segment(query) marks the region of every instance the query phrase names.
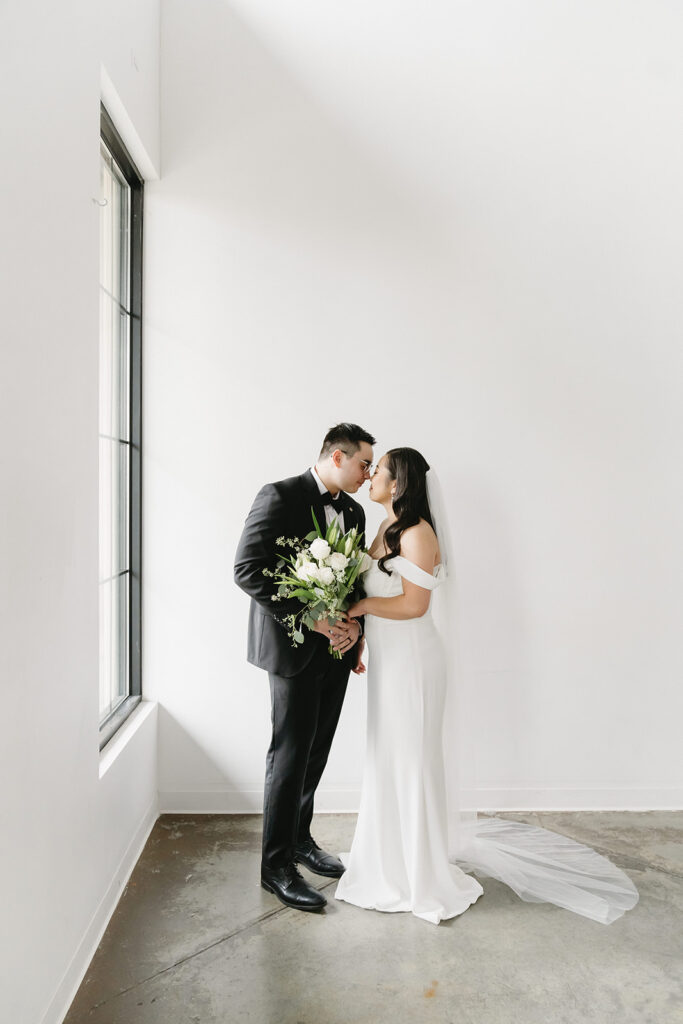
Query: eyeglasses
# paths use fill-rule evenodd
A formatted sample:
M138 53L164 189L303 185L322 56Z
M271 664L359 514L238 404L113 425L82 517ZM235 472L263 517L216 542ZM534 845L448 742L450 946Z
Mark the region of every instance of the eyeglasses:
M371 474L376 467L376 464L371 463L363 459L359 459L359 463L363 468L364 473ZM339 449L345 454L349 454L347 450L343 449Z

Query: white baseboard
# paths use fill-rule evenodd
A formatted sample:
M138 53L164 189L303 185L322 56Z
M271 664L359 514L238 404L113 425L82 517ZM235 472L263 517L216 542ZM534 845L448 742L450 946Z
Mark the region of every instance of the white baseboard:
M484 787L464 791L462 795L463 809L486 812L499 811L541 811L622 810L634 811L683 809L683 789L671 787L645 788L632 787L620 789L597 788L519 788ZM262 813L262 790L216 790L197 791L163 791L159 793L159 813L190 813L255 814ZM360 790L332 790L320 789L316 795L316 813L356 813L359 805Z
M159 793L159 813L193 813L258 814L262 813L263 801L263 791L259 789L238 791L234 790L207 789L202 791L163 791ZM315 808L317 813L356 813L359 807L360 790L326 791L317 790Z
M89 966L132 872L142 852L153 827L158 817L158 800L155 798L150 805L128 846L120 862L108 888L93 916L83 938L69 964L42 1020L42 1024L60 1024L64 1019Z

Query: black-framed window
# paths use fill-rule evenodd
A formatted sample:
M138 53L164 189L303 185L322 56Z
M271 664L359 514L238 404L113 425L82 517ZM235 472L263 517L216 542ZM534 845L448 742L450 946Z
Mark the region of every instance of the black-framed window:
M143 180L103 105L101 109L100 153L100 314L99 353L99 681L100 749L108 742L141 699L141 361Z

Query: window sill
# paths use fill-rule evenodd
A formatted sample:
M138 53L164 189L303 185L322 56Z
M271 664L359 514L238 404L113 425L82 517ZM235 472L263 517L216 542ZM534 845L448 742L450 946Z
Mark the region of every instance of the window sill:
M127 720L133 713L142 700L140 694L127 696L111 715L100 726L99 734L100 738L100 752L102 752L109 742L116 736Z
M100 752L99 767L99 779L103 777L146 720L157 709L157 702L141 700L133 712Z

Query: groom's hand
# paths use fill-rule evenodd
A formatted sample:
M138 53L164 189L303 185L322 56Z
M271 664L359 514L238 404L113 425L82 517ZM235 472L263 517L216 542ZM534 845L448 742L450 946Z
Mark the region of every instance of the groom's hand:
M339 625L345 630L343 637L337 637L337 642L332 642L333 648L339 650L344 654L351 650L357 643L361 635L361 630L359 622L353 619L347 621L337 622L333 630L334 632Z
M317 621L313 630L325 636L329 641L333 649L341 651L342 654L348 652L356 643L360 634L360 626L357 621L348 619L347 613L342 613L343 618L338 618L334 624L330 624L329 619L325 618Z

